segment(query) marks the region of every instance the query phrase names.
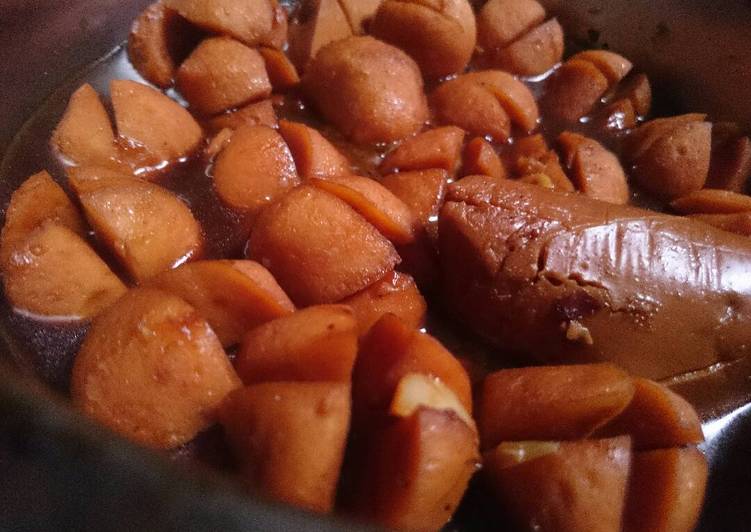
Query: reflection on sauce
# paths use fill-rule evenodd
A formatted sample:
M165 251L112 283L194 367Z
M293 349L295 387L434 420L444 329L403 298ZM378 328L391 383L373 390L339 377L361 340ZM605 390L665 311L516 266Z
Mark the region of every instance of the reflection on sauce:
M741 359L718 363L706 368L669 378L662 382L689 399L705 421L705 435L709 441L711 435L719 432L723 426L727 425L732 416L747 406L751 401L751 358L747 357Z
M728 414L704 423L703 430L706 441L701 447L707 449L727 431L729 431L734 423L751 414L751 402L735 410Z

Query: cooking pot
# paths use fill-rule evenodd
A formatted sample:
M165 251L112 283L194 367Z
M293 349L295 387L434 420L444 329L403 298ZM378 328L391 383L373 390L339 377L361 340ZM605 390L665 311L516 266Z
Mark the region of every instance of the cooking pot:
M212 472L173 463L159 455L130 444L80 416L67 405L65 399L43 386L22 363L25 357L13 339L11 323L0 323L0 528L18 530L122 530L145 529L204 530L352 530L352 524L323 518L249 497L226 480ZM560 18L571 40L586 46L608 47L627 56L654 81L659 109L706 112L715 120L734 120L751 129L751 3L747 0L608 0L550 0L542 2ZM132 20L150 0L0 0L0 159L7 152L17 132L48 95L89 64L123 43ZM705 425L708 440L704 447L711 464L711 475L700 530L737 530L747 526L751 504L751 468L747 462L751 447L751 406L718 413L718 419ZM0 166L0 203L5 204L22 176L6 163ZM470 508L455 527L459 529L492 529L481 515Z

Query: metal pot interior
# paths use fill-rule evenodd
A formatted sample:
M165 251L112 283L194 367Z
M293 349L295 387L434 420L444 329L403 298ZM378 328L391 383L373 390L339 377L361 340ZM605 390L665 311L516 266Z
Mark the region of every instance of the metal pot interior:
M116 438L80 417L15 362L26 358L13 339L12 323L4 322L0 330L0 477L15 481L0 483L0 521L18 523L23 528L52 528L63 523L77 529L131 529L138 524L147 528L197 528L322 530L337 529L344 525L246 498L211 472L187 470ZM658 107L666 112L705 111L715 120L735 120L751 130L751 98L747 97L751 76L751 4L744 0L652 1L548 0L541 2L560 18L570 38L578 44L614 49L628 57L655 82ZM44 100L92 63L123 43L131 21L150 1L70 0L52 5L44 0L8 0L2 7L0 45L0 109L0 155L8 152L18 131ZM705 429L714 436L705 447L711 462L711 475L701 529L740 529L751 497L743 488L750 483L747 460L751 438L751 408L747 407ZM23 168L4 162L0 166L0 197L5 205L12 191L26 175Z

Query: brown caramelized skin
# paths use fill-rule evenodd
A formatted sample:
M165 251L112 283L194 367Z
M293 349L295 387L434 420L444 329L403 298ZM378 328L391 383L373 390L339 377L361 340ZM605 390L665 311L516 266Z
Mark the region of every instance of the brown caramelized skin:
M635 373L652 378L663 378L745 356L749 338L745 324L751 315L751 291L745 280L751 271L751 241L697 222L630 207L618 207L577 195L565 195L534 186L480 177L466 178L450 188L440 221L440 241L444 296L473 329L494 342L536 357L537 361L612 361Z

